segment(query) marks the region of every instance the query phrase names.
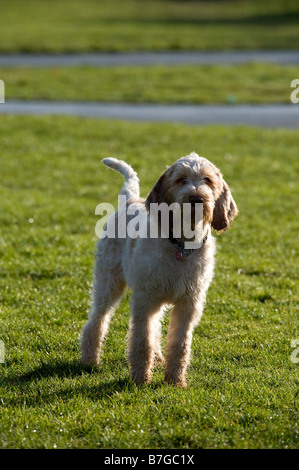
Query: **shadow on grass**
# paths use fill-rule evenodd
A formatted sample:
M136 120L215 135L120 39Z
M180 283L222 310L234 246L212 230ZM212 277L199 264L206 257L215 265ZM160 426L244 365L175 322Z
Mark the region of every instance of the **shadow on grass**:
M65 400L79 397L96 401L106 398L116 393L118 394L135 391L144 386L138 386L130 379L129 374L127 378L118 378L107 380L107 376L112 377L115 373L115 367L112 365L110 369L98 367L88 369L81 366L79 360L67 361L60 360L53 362L43 363L39 366L23 374L17 373L13 376L9 373L7 377L0 378L0 387L5 385L7 392L11 386L14 391L11 399L6 399L5 404L12 406L18 406L26 404L26 407L32 407L39 406L44 403L54 403L57 399L61 399ZM52 379L50 378L58 379L56 383L46 384L43 379ZM19 392L16 398L15 389L16 384ZM34 393L34 385L36 385L37 393ZM158 384L152 386L157 388ZM49 393L49 387L51 387L51 391Z
M196 15L192 18L189 16L182 15L179 17L170 16L166 18L165 16L160 17L146 18L143 16L135 16L133 21L141 24L150 25L148 24L169 26L170 25L201 25L205 26L209 25L240 26L259 26L290 25L298 23L299 14L298 10L284 13L280 12L269 14L240 15L233 17L221 17L221 15L211 18L208 17L200 18ZM105 24L123 25L132 23L132 19L126 20L122 18L105 18ZM90 24L92 24L99 20L95 18L94 18L84 20Z
M2 378L0 382L6 381L11 384L16 383L19 385L34 381L52 377L57 378L72 378L89 375L99 375L101 371L101 367L85 367L81 365L79 360L75 359L71 361L61 360L63 359L58 359L58 360L46 362L42 362L38 367L33 368L33 369L23 373L17 373L14 377ZM6 365L9 367L10 364L7 361ZM112 367L111 374L114 370Z

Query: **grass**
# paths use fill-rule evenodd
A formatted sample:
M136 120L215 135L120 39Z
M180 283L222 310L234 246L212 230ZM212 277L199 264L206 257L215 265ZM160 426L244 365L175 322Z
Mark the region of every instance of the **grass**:
M273 64L245 64L247 65L223 66L216 65L210 66L153 66L149 67L133 66L120 66L103 68L83 67L49 68L3 68L1 72L1 78L6 83L6 99L39 100L59 100L125 102L182 103L278 103L282 102L290 103L291 81L299 75L299 66L281 66Z
M32 0L28 3L21 0L2 0L1 7L0 52L39 52L115 51L183 49L195 50L256 49L299 49L298 27L299 13L297 0L274 0L270 2L263 0L248 0L238 1L230 0L216 1L134 0L84 0L53 0L46 2L42 0Z
M297 202L298 140L297 131L281 130L275 131L248 127L196 126L115 122L64 117L9 117L1 117L0 129L2 142L1 165L0 307L1 317L0 338L5 344L5 362L0 365L0 444L3 448L298 448L298 365L291 361L291 340L298 338L296 303L298 291L298 274L295 262L298 247ZM189 389L183 390L163 385L163 370L155 370L153 386L137 387L131 382L125 355L130 293L126 295L113 320L99 369L89 373L81 369L79 362L78 338L88 310L94 248L95 206L102 201L116 202L122 182L121 176L104 168L100 160L107 155L122 157L138 170L144 196L148 192L166 164L193 150L211 159L222 171L233 192L241 213L230 230L219 237L215 278L210 288L204 316L194 335L192 360L188 375ZM167 315L162 328L165 335L168 319Z

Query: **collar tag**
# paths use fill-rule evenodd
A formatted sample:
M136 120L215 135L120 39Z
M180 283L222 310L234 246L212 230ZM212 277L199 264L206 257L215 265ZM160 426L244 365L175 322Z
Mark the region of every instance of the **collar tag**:
M168 239L172 242L171 243L175 244L177 248L176 257L177 260L181 260L183 257L183 255L190 255L193 251L193 249L185 249L185 244L177 239L176 239L172 237ZM207 235L203 238L202 243L203 245L206 241L208 237L208 235Z

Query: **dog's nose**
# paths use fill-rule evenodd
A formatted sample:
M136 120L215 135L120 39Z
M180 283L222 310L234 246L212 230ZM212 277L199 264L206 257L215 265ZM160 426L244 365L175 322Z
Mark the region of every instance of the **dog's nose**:
M189 202L192 204L201 203L203 203L203 198L199 196L190 196L189 198Z

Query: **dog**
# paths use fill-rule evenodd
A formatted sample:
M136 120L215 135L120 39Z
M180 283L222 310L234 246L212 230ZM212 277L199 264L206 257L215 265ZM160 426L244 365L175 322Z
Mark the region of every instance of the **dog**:
M173 219L170 223L169 237L164 237L160 229L157 237L101 237L98 242L94 273L92 308L88 321L83 328L81 338L81 364L86 365L98 365L100 355L112 315L128 285L132 290L128 355L131 376L136 384L146 384L152 381L153 368L156 361L165 365L165 382L186 388L186 372L189 365L193 330L202 316L207 290L213 277L215 248L215 239L211 233L211 228L220 233L228 228L238 213L237 207L230 190L218 169L209 161L194 152L179 159L162 174L145 200L139 198L139 179L131 166L112 157L102 160L107 166L120 172L126 178L120 194L126 199L126 207L142 215L147 221L151 221L150 205L165 203L169 206L176 202L181 209L187 203L191 204L191 223L196 228L197 221L194 217L194 207L202 203L203 211L199 243L195 249L186 249L187 240L184 234L179 238L173 236ZM161 349L161 320L165 305L172 305L166 343L165 361ZM123 220L122 210L111 216L114 221ZM162 220L156 217L156 223L159 227Z

